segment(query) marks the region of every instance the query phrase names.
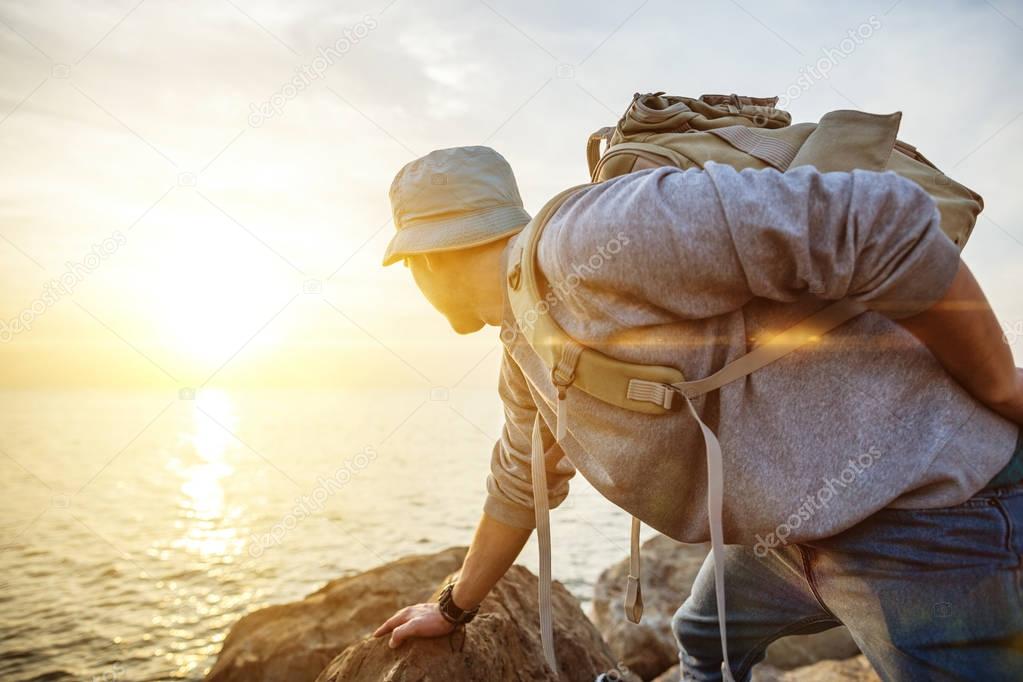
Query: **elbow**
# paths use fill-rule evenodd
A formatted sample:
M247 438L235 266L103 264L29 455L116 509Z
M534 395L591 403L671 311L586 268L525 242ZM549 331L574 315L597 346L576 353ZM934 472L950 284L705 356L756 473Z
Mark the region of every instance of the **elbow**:
M921 224L918 229L908 230L903 240L890 244L887 249L875 249L879 256L870 269L872 274L853 288L851 297L894 320L903 321L920 315L934 308L949 292L961 267L960 253L954 244L945 236L936 223Z

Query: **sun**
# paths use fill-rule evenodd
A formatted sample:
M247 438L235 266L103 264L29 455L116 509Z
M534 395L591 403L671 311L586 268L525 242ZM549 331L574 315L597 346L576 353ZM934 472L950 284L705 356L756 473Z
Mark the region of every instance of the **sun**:
M186 234L160 241L158 262L153 261L144 279L148 301L146 312L161 343L180 362L197 369L208 369L226 361L246 346L263 347L280 344L287 330L272 324L274 316L300 290L304 279L248 235L226 228L222 221L190 215L181 219L190 224Z

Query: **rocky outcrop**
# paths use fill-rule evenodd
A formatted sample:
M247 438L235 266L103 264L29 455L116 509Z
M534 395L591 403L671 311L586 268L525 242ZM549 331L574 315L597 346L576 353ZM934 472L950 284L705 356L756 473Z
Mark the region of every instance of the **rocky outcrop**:
M544 664L538 629L537 578L522 566L513 566L488 597L475 621L447 638L410 640L394 651L387 646L387 638L371 639L370 634L400 608L431 599L449 575L460 569L466 548L451 548L435 554L408 557L354 576L335 580L301 601L261 609L242 618L231 630L205 682L290 682L382 680L559 680ZM604 640L582 611L578 602L560 583L554 583L553 596L556 650L563 681L592 681L599 673L611 670L615 662Z
M642 621L638 626L625 619L623 600L629 561L625 559L601 573L595 587L593 610L595 624L609 645L616 660L645 680L653 679L678 662L677 646L671 628L671 617L688 595L692 584L709 550L708 544L683 544L659 534L647 541L642 548L642 568L644 611ZM787 637L773 643L768 650L766 662L779 669L792 669L826 659L843 659L858 654L858 649L845 628L836 628L822 633Z
M673 613L686 596L706 554L707 546L682 544L660 535L643 544L644 619L638 627L624 619L622 600L627 560L604 571L595 587L594 614L596 626L582 613L578 601L558 582L553 589L555 641L561 676L545 667L538 629L537 578L522 566L513 566L488 596L473 624L444 638L408 640L395 651L387 646L388 637L372 638L370 633L402 607L431 600L448 576L460 570L467 548L451 548L434 554L408 557L354 576L335 580L300 601L257 610L239 620L228 636L206 682L415 682L433 680L476 682L509 681L591 682L602 672L606 679L626 682L679 680L677 660L677 650L670 624ZM844 630L837 629L824 634L781 639L769 648L767 662L753 670L755 682L815 682L833 679L863 682L878 680L863 657L805 665L823 659L844 659L856 651Z
M559 583L554 584L553 597L556 653L560 670L560 678L544 662L538 628L537 578L524 567L513 566L486 599L477 618L467 627L445 638L408 640L397 650L389 649L386 638L368 638L347 649L317 678L317 682L413 682L436 680L475 682L508 681L592 682L600 673L611 671L615 663L610 651L598 632L582 611L577 600Z
M466 552L465 547L455 547L430 555L411 556L351 577L334 580L301 601L263 608L243 617L232 627L215 664L206 678L206 682L312 682L334 657L372 631L399 609L414 603L426 601L446 576L460 568Z

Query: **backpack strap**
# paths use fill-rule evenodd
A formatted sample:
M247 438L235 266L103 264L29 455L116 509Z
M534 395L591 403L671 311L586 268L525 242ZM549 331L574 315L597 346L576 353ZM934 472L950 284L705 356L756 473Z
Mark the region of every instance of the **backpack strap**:
M587 161L590 176L592 179L597 163L601 156L600 146L602 141L609 141L615 130L613 127L603 127L590 134L588 139L586 151Z
M629 382L635 379L654 384L671 384L684 381L684 375L678 368L623 362L578 344L562 329L548 312L548 303L542 299L536 268L536 248L546 223L562 204L575 193L593 185L587 184L565 190L548 202L522 231L508 260L507 278L509 299L520 333L551 371L559 386L572 386L587 393L604 402L632 411L653 414L663 414L671 409L671 397L664 397L661 404L655 404L647 398L630 396Z
M597 160L591 168L591 182L599 182L601 171L606 161L620 153L629 152L640 158L648 160L655 166L660 166L668 164L684 169L692 166L694 162L666 146L641 142L620 142Z
M699 397L756 371L806 344L819 341L823 335L867 310L865 305L849 299L843 299L820 310L786 330L772 337L741 357L729 363L709 376L698 380L675 382L669 385L662 385L636 378L629 380L628 393L633 400L642 400L657 404L667 404L670 408L672 400L669 394L678 393L687 398Z
M531 474L539 554L538 596L541 643L545 660L552 671L558 675L558 666L553 641L552 573L551 566L551 549L549 507L546 478L545 460L541 429L542 419L537 410L531 436ZM559 419L558 431L564 428ZM558 439L564 435L559 433Z

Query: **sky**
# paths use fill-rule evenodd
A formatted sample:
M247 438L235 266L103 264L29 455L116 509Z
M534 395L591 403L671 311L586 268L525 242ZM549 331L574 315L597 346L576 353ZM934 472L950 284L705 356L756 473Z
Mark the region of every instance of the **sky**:
M436 148L486 143L505 155L516 173L527 210L534 212L556 191L587 180L584 149L590 131L616 122L635 92L781 94L795 121L816 121L828 110L852 108L879 113L904 112L900 138L917 146L947 174L983 194L987 207L963 256L980 279L1019 357L1023 342L1023 210L1018 153L1023 143L1023 2L988 1L748 2L685 3L654 0L575 2L484 0L313 2L134 0L123 2L0 1L0 387L439 387L495 385L499 353L496 329L458 338L418 293L404 267L380 268L382 252L393 230L386 190L400 166ZM828 64L826 76L806 76L822 59Z

